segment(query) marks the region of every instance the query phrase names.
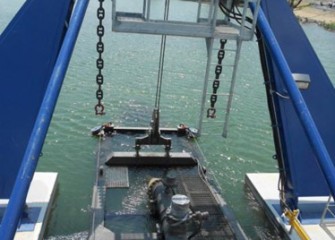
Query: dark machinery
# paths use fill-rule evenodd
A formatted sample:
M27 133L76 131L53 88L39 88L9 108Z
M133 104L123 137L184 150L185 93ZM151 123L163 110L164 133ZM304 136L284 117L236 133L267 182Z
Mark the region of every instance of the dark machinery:
M175 193L176 179L173 173L169 173L165 180L157 178L153 178L149 181L148 188L149 204L152 215L158 218L160 223L158 227L159 231L158 239L184 240L189 239L201 232L202 222L208 218L209 212L199 212L201 211L192 212L190 209L190 199L185 195Z

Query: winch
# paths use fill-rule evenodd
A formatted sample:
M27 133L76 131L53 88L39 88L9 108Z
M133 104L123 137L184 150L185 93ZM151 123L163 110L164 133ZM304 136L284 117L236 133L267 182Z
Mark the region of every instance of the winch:
M201 230L202 222L208 218L208 212L199 212L201 211L193 212L190 208L190 200L186 195L180 194L176 194L175 190L176 184L176 179L173 173L169 173L164 180L160 178L152 178L149 182L148 187L149 205L151 213L153 216L159 219L158 230L159 234L158 239L184 240L188 239L192 239L192 237L197 235Z

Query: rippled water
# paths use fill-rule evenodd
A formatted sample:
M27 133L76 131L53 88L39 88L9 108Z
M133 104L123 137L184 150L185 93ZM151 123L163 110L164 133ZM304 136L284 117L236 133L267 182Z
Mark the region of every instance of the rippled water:
M96 40L95 29L97 22L95 18L96 1L91 1L58 102L43 150L43 154L38 167L38 171L55 171L59 173L59 186L47 233L47 239L86 239L89 223L92 185L94 177L94 154L97 141L90 136L90 128L110 120L119 125L147 126L151 117L151 111L153 107L159 55L160 37L117 33L109 33L104 39L106 43L105 62L105 71L104 98L107 114L102 117L95 116L94 112L96 84L95 79L96 72L95 63L96 56L95 47ZM274 239L272 230L263 213L251 195L244 188L244 177L246 172L276 172L276 164L272 157L274 149L256 41L243 44L243 46L227 140L217 136L204 136L199 139L199 143L207 158L208 168L212 169L223 191L225 199L232 208L245 231L251 239ZM161 106L161 125L166 126L175 126L182 122L194 127L197 122L202 84L205 69L206 51L205 42L200 39L167 37L166 61ZM334 58L335 54L335 34L324 30L316 25L303 25L305 30L332 80L335 80ZM9 3L0 3L0 14L6 13L0 20L0 29L2 29L14 11L23 1L16 0ZM194 15L194 9L184 7L185 2L174 0L173 4L178 4L176 19L181 14L188 16ZM208 133L217 133L218 129L208 129ZM106 29L110 29L112 24L106 20ZM110 9L110 2L106 1L106 9ZM106 19L110 19L109 14Z

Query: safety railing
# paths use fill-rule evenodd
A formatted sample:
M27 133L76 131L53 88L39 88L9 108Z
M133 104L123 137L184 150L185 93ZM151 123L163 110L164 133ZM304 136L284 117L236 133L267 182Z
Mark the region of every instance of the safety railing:
M13 239L15 234L18 223L21 216L25 201L28 192L32 177L36 169L38 161L41 151L53 113L61 87L64 78L67 70L76 41L89 1L87 0L81 0L76 3L65 38L58 57L52 74L42 103L27 147L23 159L10 199L0 226L0 240L9 240Z
M196 3L192 1L184 3L186 8L194 8L193 4L198 4L197 12L193 14L188 14L188 18L182 17L185 15L175 13L176 9L171 1L167 0L159 2L148 0L137 1L127 0L119 1L113 0L112 7L112 30L118 32L170 35L209 38L223 38L251 40L254 34L256 22L257 11L252 15L248 4L253 1L258 9L261 0L229 1L212 0L208 1L200 0ZM237 22L229 20L237 14L232 11L238 11L239 18ZM167 9L169 18L163 19L162 14ZM221 12L219 7L226 6L229 10L226 12ZM128 6L132 6L132 10L130 11Z

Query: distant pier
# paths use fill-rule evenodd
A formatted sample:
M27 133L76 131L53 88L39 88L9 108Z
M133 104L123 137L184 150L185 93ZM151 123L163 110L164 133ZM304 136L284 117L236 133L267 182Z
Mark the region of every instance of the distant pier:
M300 21L304 23L316 23L324 27L329 30L335 31L335 1L322 1L308 0L304 0L294 11L295 14Z

